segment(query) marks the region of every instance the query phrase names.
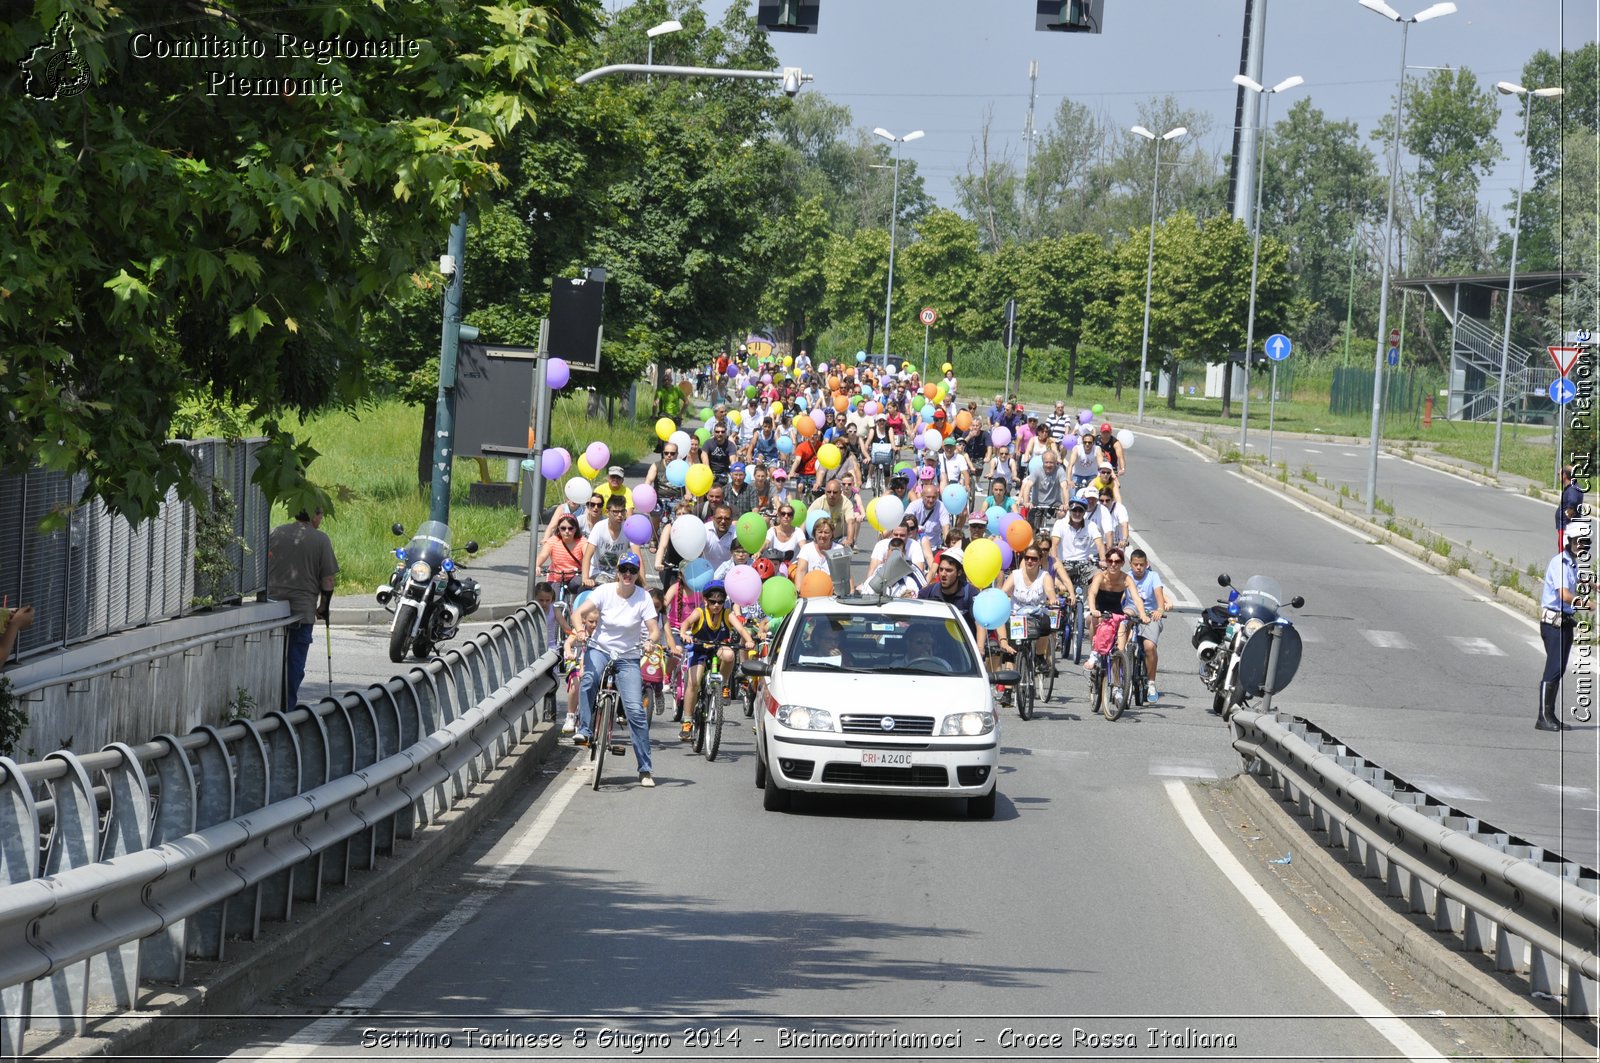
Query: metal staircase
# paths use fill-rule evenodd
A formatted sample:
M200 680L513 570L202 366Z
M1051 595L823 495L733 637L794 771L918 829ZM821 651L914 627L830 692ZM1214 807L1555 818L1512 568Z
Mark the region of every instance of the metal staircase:
M1502 336L1484 322L1463 313L1456 315L1452 332L1452 393L1466 393L1459 410L1450 410L1451 418L1482 421L1495 419L1501 366ZM1559 374L1542 352L1530 352L1513 343L1506 352L1507 374L1504 405L1508 409L1521 407L1527 398L1548 401L1548 387ZM1478 376L1482 383L1469 379L1457 383L1456 372L1468 377Z

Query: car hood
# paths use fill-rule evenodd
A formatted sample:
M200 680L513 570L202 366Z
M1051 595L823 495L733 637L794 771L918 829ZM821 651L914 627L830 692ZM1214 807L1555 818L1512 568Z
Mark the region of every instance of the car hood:
M773 696L841 713L897 712L938 716L956 711L984 710L990 707L989 685L983 677L928 676L895 674L839 674L786 671L773 679Z

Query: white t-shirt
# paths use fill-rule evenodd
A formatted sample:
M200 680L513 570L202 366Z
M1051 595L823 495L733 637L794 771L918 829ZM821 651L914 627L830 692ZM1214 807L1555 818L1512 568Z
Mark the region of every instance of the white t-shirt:
M620 595L621 586L617 584L607 584L594 590L587 601L599 608L599 616L595 632L590 636L589 646L611 657L637 654L644 636L646 620L656 616L650 593L635 583L631 596L624 598Z
M784 539L779 536L779 528L776 524L769 528L764 547L782 552L793 551L797 557L800 548L806 544L807 540L803 528L795 527L790 538Z
M799 550L796 560L806 562L809 571L819 569L824 572L830 572L828 560L814 541L808 543ZM835 543L829 550L836 549L839 544Z
M894 544L894 540L887 535L879 539L872 552L870 560L879 564L885 560ZM915 568L919 570L923 569L921 550L915 549L914 540L908 537L901 551L906 560Z
M940 458L940 470L947 484L959 484L964 473L968 474L972 473L972 466L966 454L962 452L959 446Z
M1102 535L1088 519L1078 528L1073 528L1068 517L1057 519L1051 530L1057 558L1064 563L1092 560L1098 561L1098 555L1093 542Z
M1103 533L1107 535L1114 535L1122 525L1128 521L1128 514L1125 506L1119 502L1106 503L1102 501L1096 508L1094 515Z
M611 534L608 521L602 521L593 527L587 537L587 541L594 546L594 555L590 564L589 575L598 581L602 579L615 579L618 559L632 548L632 544L620 530L614 538Z
M736 534L735 529L730 525L729 530L722 535L718 535L713 524L707 522L707 529L706 543L702 556L714 569L731 558L732 547Z
M1100 455L1092 440L1086 441L1081 438L1074 444L1068 455L1068 460L1071 475L1093 477L1097 475Z

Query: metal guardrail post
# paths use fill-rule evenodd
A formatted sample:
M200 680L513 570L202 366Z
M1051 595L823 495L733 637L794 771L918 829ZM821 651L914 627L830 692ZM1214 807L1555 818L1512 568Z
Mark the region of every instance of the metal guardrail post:
M198 796L195 829L200 831L233 819L236 788L232 761L217 729L209 724L193 729L190 734L204 734L208 740L196 750ZM191 917L187 943L188 957L221 961L225 956L226 899Z
M397 707L390 689L387 685L370 687L368 691L352 692L365 702L375 721L377 742L376 757L380 761L396 754L405 747L399 740L399 721ZM409 807L392 816L385 817L374 826L376 852L380 854L393 853L399 817L410 813Z
M316 713L325 725L327 738L329 783L350 776L356 770L354 725L350 715L340 702L330 700L323 703L331 706L331 710L325 713ZM343 886L349 883L351 865L351 840L347 837L323 848L322 883ZM329 813L324 813L325 821Z
M166 747L166 752L154 759L153 766L159 789L151 833L151 846L159 846L194 832L197 822L197 787L192 765L178 738L170 733L157 737L156 742ZM139 973L142 979L181 984L186 973L188 919L179 919L164 925L160 932L141 941Z
M132 748L122 743L114 743L104 748L122 754L121 764L103 773L110 800L103 839L99 848L99 860L110 860L148 849L152 835L151 796L143 765ZM108 1001L119 1008L130 1009L136 1006L136 992L139 973L139 942L131 941L90 960L89 996L92 1001Z
M17 764L9 758L0 755L0 812L4 813L6 823L17 824L21 829L15 832L0 831L0 887L35 880L38 874L40 825L33 795ZM32 981L0 987L0 1055L11 1057L20 1055L25 1017L29 1009Z
M380 760L377 723L371 704L362 693L340 699L339 703L351 723L352 749L352 773L362 773ZM350 840L350 869L355 870L369 870L376 866L377 850L375 824L368 820L366 827Z
M236 742L231 752L235 770L234 818L247 817L270 803L269 762L266 744L253 721L240 721L246 734ZM255 940L259 937L262 905L261 888L258 884L231 898L229 902L225 931L228 937Z
M54 781L50 788L55 807L55 820L44 856L43 875L47 877L92 864L97 860L98 814L91 781L76 756L69 752L55 752L45 759L67 763L69 769L65 776ZM87 1005L89 966L86 960L52 974L43 988L44 1001L36 994L34 1004L37 1010L42 1004L47 1012L33 1011L34 1026L81 1035ZM39 943L48 956L52 953L52 942L46 938Z
M269 783L269 805L296 797L301 791L301 752L297 729L290 723L288 714L275 709L264 717L277 723L266 736L270 768ZM293 915L293 867L270 876L261 885L261 909L263 917L271 921L288 921Z
M321 716L312 711L296 729L302 755L299 794L305 794L326 784L333 777L329 733ZM296 866L293 873L293 901L315 903L320 902L326 854L315 850L310 857Z

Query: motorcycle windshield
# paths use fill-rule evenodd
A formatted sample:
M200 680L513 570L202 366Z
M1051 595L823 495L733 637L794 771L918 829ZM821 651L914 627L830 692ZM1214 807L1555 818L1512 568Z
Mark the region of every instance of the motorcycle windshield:
M1247 605L1264 607L1274 613L1281 609L1284 599L1280 584L1274 578L1253 574L1239 590L1238 604L1242 610Z
M430 520L422 522L418 527L406 549L406 562L413 563L420 560L428 563L436 574L439 570L444 560L450 557L450 529L445 523Z

